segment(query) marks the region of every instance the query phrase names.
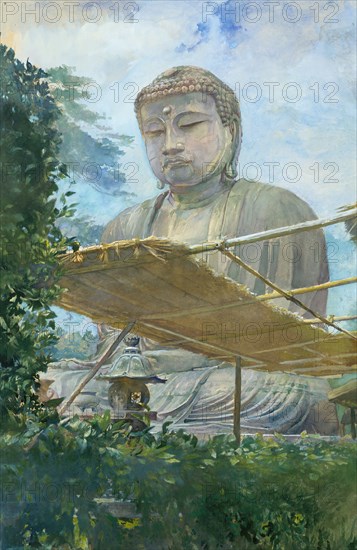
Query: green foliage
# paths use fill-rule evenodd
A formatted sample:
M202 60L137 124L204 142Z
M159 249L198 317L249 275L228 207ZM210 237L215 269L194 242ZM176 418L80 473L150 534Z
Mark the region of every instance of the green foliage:
M101 238L105 226L97 223L93 217L82 215L84 216L78 216L71 218L66 218L59 221L58 226L61 229L62 233L70 237L75 237L80 242L81 246L88 246L98 244L101 242Z
M154 438L148 430L139 434L130 433L130 428L121 422L113 424L106 413L87 422L74 418L61 426L51 425L44 429L32 421L20 427L20 418L14 419L12 433L1 441L3 502L2 518L5 547L64 549L124 550L128 548L160 550L188 550L247 549L332 550L352 548L357 541L355 524L352 512L355 508L356 448L352 440L342 440L337 443L303 437L299 442L292 443L279 436L267 440L260 437L245 437L240 448L232 436L218 436L207 442L199 442L196 437L181 432L171 433L165 430ZM109 495L119 500L136 502L137 518L116 517L100 499Z
M38 386L37 373L46 370L49 358L44 349L56 340L53 334L55 314L48 307L59 295L60 289L58 285L57 252L67 245L60 232L55 225L57 219L72 214L72 208L64 203L60 211L55 205L59 179L66 178L66 168L58 159L61 137L55 125L60 114L44 79L46 74L28 61L25 65L15 58L14 51L0 44L0 62L2 81L0 100L0 155L1 177L0 216L0 295L0 413L4 415L6 410L18 411L38 406L34 392Z
M59 131L63 134L63 141L60 152L60 159L70 167L69 172L79 185L91 185L101 192L111 195L134 196L122 190L126 182L125 173L120 168L119 161L124 154L123 147L128 147L134 141L132 137L115 133L108 126L102 125L106 117L86 107L95 103L90 94L95 96L101 92L97 84L92 82L88 77L77 76L74 72L74 67L63 66L48 69L48 79L63 116L57 122Z
M97 349L98 340L98 336L88 329L83 333L77 331L71 332L65 331L64 329L58 328L56 332L59 339L49 350L55 361L59 361L63 359L70 359L75 357L80 360L85 360L94 355Z
M356 245L357 243L357 223L355 217L353 218L345 221L345 228L351 239ZM347 212L352 209L355 208L357 203L353 204L349 204L339 208L338 210L342 212Z

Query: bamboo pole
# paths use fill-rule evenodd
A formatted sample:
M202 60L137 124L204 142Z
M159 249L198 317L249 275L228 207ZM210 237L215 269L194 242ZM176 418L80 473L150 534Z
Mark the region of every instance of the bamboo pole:
M213 241L196 245L191 245L190 248L191 253L201 253L220 249L224 245L225 248L229 248L242 244L248 244L289 235L309 230L322 228L331 225L339 223L354 218L357 214L357 208L353 208L345 213L336 215L332 218L318 219L296 224L291 226L287 226L260 232L253 234L229 239L222 241Z
M251 300L232 302L227 304L204 306L168 313L160 312L153 314L143 316L143 321L161 319L159 320L178 318L188 314L212 313L223 310L238 307L244 307L256 303L256 301L263 301L277 299L282 297L281 293L272 291L274 292L256 296ZM289 295L298 295L335 287L355 283L357 282L357 277L352 277L350 278L342 279L335 281L331 281L317 285L289 290Z
M234 357L234 353L227 352L226 348L200 340L184 335L162 327L158 327L155 325L146 322L146 320L140 320L140 326L151 328L172 336L179 338L180 340L184 339L185 342L190 342L198 344L200 347L204 346L214 351L223 352L221 356L217 357L228 360L229 356ZM255 357L251 357L246 355L242 355L242 358L248 361L256 361ZM267 362L263 363L267 365ZM200 353L199 351L196 353ZM152 337L155 338L155 336Z
M352 219L357 215L357 208L352 208L345 212L337 215L331 218L323 218L309 221L289 226L286 226L226 240L218 240L189 246L187 250L182 251L177 255L197 254L222 249L222 247L229 248L242 244L248 244L280 237L314 229L322 228L331 225L343 222L347 220ZM119 246L119 250L131 248L135 244L133 240L127 240L115 241L109 244L93 245L80 250L81 255L91 252L97 252L102 253L106 250L115 249L115 246ZM98 265L78 267L78 265L71 267L66 267L67 274L71 273L92 272L98 270L112 269L117 266L116 262L103 263ZM66 253L60 257L63 262L70 263L76 253ZM145 245L145 240L149 241L152 237L138 241ZM163 239L153 237L160 243ZM167 251L162 250L163 254Z
M241 375L242 371L241 362L241 357L237 355L236 359L235 374L235 383L234 406L234 416L233 431L237 441L238 445L240 445L241 439L240 419L241 409Z
M349 278L341 279L334 281L330 281L318 285L314 285L309 287L302 287L295 289L289 290L289 294L296 295L303 294L321 290L332 288L344 285L352 284L357 282L357 277L351 277ZM278 292L272 292L263 295L257 296L256 299L260 301L270 300L272 299L281 298L281 294Z
M357 319L357 315L349 316L332 316L334 315L328 317L332 317L334 322L338 322L345 321L353 320ZM304 319L303 322L307 324L318 324L323 323L320 319L316 318L314 319Z
M129 323L121 332L112 344L95 365L79 383L71 394L68 399L63 402L58 409L58 414L63 414L66 409L72 404L75 399L81 392L88 383L95 375L108 358L110 357L120 343L131 330L135 324L135 321Z

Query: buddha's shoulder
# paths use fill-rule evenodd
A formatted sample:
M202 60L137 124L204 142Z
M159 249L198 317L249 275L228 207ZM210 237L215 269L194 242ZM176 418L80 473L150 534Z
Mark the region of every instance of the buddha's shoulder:
M133 234L139 236L143 231L143 225L149 211L152 210L158 197L154 197L138 204L130 207L122 211L106 225L102 238L102 242L110 242L117 240L132 238Z
M153 197L135 205L127 208L119 213L113 221L118 219L123 220L131 218L136 218L137 216L141 217L144 213L153 208L157 197Z
M274 185L261 182L241 179L236 181L232 187L230 194L231 200L235 201L238 197L243 200L248 204L253 205L258 208L268 209L273 208L292 208L302 210L313 214L313 211L307 203L290 190Z
M132 221L137 219L141 219L150 210L154 207L157 197L153 197L135 205L127 208L119 213L109 224L114 225L120 223L124 223L124 224L130 220Z

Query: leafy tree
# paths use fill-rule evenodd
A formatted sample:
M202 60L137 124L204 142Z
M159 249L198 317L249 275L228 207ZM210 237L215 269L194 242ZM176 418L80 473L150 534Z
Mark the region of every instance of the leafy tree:
M69 166L69 173L78 184L85 185L89 184L101 192L111 195L121 195L132 196L132 193L124 192L123 187L126 181L125 174L120 168L120 160L124 153L122 147L128 147L134 141L132 137L113 132L104 122L106 117L87 107L93 105L92 95L97 93L98 85L93 83L90 78L74 75L74 68L64 65L48 70L49 85L62 112L63 116L57 121L58 129L63 135L63 140L60 150L60 159Z
M91 102L90 93L94 89L90 78L76 75L74 67L63 66L48 69L47 74L49 86L61 111L61 116L56 122L57 126L63 137L59 152L59 158L68 165L69 176L81 187L90 185L102 193L125 196L134 195L124 191L123 187L126 181L125 174L120 168L120 162L124 154L124 148L131 145L133 138L129 136L116 133L105 123L105 116L98 113L93 110L95 103ZM93 217L81 214L80 205L77 205L77 216L62 218L56 222L62 233L68 237L74 244L78 241L82 247L99 243L104 229L103 225L97 223ZM88 356L88 350L85 342L76 342L79 347L62 337L57 346L49 348L57 360L75 356L82 360Z
M347 220L344 222L345 228L351 240L356 244L357 244L357 223L355 217L354 218ZM353 203L355 204L350 204L342 206L343 207L338 208L338 211L343 213L351 210L357 207L357 203Z
M0 412L6 415L6 411L40 410L35 393L38 386L38 372L46 370L49 357L44 349L54 342L54 315L49 306L59 297L60 289L58 283L59 275L57 255L67 244L56 224L60 218L72 215L74 209L66 204L66 196L62 197L62 209L56 207L56 195L59 181L67 176L66 168L59 160L61 136L57 126L60 112L45 81L46 73L32 65L29 61L25 64L16 59L14 51L0 44L0 65L3 84L0 97L0 164L1 168L0 229Z
M60 327L57 328L58 341L50 350L54 360L58 361L62 359L70 359L74 357L81 360L85 360L91 357L97 351L98 336L88 329L83 333L78 331L70 332L66 331Z
M73 217L60 219L58 224L63 234L71 238L75 238L79 240L81 246L88 246L96 244L99 244L105 226L97 223L94 218L86 215L80 215Z

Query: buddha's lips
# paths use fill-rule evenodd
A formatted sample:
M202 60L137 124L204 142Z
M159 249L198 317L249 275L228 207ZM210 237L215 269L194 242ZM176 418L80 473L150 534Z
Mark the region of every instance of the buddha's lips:
M164 168L168 166L180 165L187 164L191 163L191 160L184 158L180 157L177 157L173 158L166 158L163 163L163 168Z

